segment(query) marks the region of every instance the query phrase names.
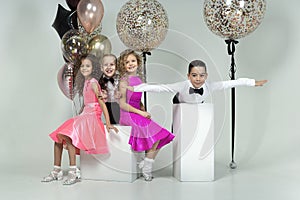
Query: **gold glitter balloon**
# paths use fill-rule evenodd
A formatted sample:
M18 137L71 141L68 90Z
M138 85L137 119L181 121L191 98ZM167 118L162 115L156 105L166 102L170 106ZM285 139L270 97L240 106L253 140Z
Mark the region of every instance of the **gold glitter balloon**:
M87 53L88 47L88 46L86 43L86 41L79 31L75 29L71 29L63 35L61 42L61 47L63 54L64 58L66 59L73 64L77 62L80 56Z
M205 0L204 5L204 16L205 22L208 27L211 31L217 35L227 39L238 39L243 37L249 34L254 31L258 27L262 20L264 16L266 9L266 4L265 0Z
M147 52L159 46L166 36L168 28L168 19L167 14L165 10L159 2L155 0L131 0L126 3L122 7L118 13L116 26L119 37L124 44L128 47L135 50L143 52Z
M95 36L89 41L88 46L89 46L88 48L89 54L93 54L94 55L100 59L102 59L103 55L111 53L111 43L109 39L105 36L100 34Z

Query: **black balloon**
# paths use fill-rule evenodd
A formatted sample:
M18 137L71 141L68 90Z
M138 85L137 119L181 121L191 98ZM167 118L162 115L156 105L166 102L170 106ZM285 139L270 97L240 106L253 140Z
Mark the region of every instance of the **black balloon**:
M77 6L80 0L66 0L67 5L68 5L71 10L76 10L77 8Z
M76 11L72 11L65 9L62 5L58 4L58 7L56 17L52 25L52 27L56 30L59 35L60 38L62 38L65 33L71 29L78 29L78 27L77 16Z

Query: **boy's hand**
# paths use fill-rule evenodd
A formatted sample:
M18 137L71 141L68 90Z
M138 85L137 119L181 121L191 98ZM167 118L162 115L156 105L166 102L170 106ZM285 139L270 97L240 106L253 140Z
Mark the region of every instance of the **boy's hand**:
M268 81L266 80L258 80L260 81L255 81L255 86L262 86Z

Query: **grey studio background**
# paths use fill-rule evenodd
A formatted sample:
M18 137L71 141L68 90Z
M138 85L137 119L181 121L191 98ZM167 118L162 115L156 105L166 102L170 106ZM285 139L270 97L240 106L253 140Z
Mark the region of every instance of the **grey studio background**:
M250 87L236 88L236 160L238 167L235 171L229 170L230 154L230 90L217 94L214 99L208 99L215 104L216 128L215 133L217 137L215 148L216 178L215 182L181 183L171 177L170 166L156 172L158 176L149 184L140 179L133 183L98 182L84 181L70 187L63 187L60 183L46 184L40 183L40 179L48 173L52 166L53 143L47 135L73 114L71 101L65 97L58 87L56 76L59 69L64 63L60 46L60 38L52 26L55 17L58 3L68 8L64 0L45 1L31 0L7 1L1 0L0 13L1 24L0 37L0 88L1 94L0 113L0 130L1 134L0 147L1 162L0 167L1 178L0 185L1 196L5 199L75 199L103 197L111 199L192 199L196 198L212 199L299 199L298 183L300 179L299 170L299 108L300 96L298 87L300 70L299 54L300 50L299 1L295 0L283 1L275 0L267 2L266 14L260 26L253 33L239 40L235 56L237 68L236 76L254 78L258 80L265 79L269 81L264 87L254 88ZM158 49L152 51L152 55L147 58L147 82L160 83L170 83L186 79L187 63L193 59L203 59L208 65L209 80L228 80L230 61L224 40L212 33L205 24L203 18L203 0L176 1L170 0L159 0L168 13L170 31L166 38ZM125 0L103 0L105 13L102 22L102 34L111 39L113 53L117 55L126 48L118 38L116 30L116 17ZM155 120L170 130L172 114L171 94L152 94L148 93L148 107ZM171 144L158 155L157 163L171 160ZM64 152L64 168L67 168L67 152Z

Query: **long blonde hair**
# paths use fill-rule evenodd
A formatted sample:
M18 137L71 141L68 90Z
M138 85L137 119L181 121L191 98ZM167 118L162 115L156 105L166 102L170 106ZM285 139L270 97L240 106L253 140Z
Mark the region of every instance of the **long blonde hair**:
M130 49L126 49L121 53L119 58L118 59L118 70L122 79L127 79L127 73L125 65L125 62L128 56L131 55L135 56L137 60L138 67L137 72L137 74L142 80L144 83L144 77L143 68L142 59L141 55L137 54L134 50Z

